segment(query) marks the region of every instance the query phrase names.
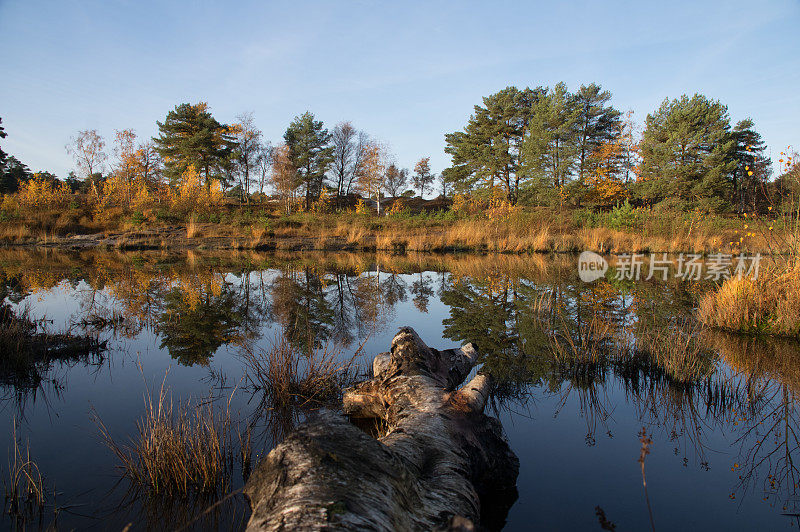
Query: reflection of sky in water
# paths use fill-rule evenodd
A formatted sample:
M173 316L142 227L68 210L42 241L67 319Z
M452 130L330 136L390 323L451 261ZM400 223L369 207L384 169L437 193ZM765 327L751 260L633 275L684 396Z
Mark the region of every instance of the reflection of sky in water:
M500 414L512 447L520 458L519 499L509 514L509 529L599 529L594 507L600 506L621 531L649 528L638 460L640 446L637 434L644 424L655 442L646 461L647 482L657 529L732 529L769 530L792 525L792 518L780 515L787 488L780 503L774 495L763 501L762 479L772 469L762 464L760 477L744 495L736 484L742 469L730 470L741 458L738 439L744 427L727 422L714 422L697 403L702 449L701 453L688 434L671 434L673 423L653 422L651 416L642 414L650 405L634 400L618 378L609 373L604 382L593 387L596 408L587 410L579 388L562 381L559 392L536 386L527 405L513 403ZM208 365L180 365L160 347L162 338L150 325L128 338L102 333L109 338L109 350L100 365L56 364L48 376L60 384L47 383L24 400L21 434L30 438L32 452L50 485L55 484L60 504L76 503L75 513L108 515L122 491L107 495L116 482L115 459L102 443L89 417L93 408L119 440L132 433L141 413L146 386L156 391L169 368L167 381L175 398L204 397L217 382L213 376L224 374L229 389L238 384L243 370L236 345L222 345L208 361ZM359 274L363 282L384 284L393 295L383 294L378 325L365 341L363 363L369 363L373 354L386 350L397 327L410 324L432 347L452 347L456 342L444 338L444 320L451 317L451 308L440 299L441 287L452 288L450 274L431 272L394 275L374 270ZM58 331L81 319L92 287L82 281L73 287L65 283L50 289L40 289L19 304L28 306L34 318L48 317ZM270 288L286 273L278 270L249 273L250 298L273 298ZM268 346L279 330L273 309L256 318L256 345ZM335 306L339 288L336 281L355 281L355 276L325 274L318 290ZM5 387L0 422L9 427L19 406L11 389ZM227 273L221 276L239 303L244 296L242 273ZM254 407L245 391L234 394L234 409L249 415ZM106 289L94 293L94 305L111 308L120 305ZM58 523L83 527L95 522L67 514ZM356 321L350 325L368 332L374 327ZM124 525L124 518L116 518L100 527ZM0 441L7 449L12 439L8 430ZM295 271L302 286L309 272ZM631 306L632 297L624 296L624 307ZM165 287L181 286L174 278ZM658 290L651 303L660 305Z

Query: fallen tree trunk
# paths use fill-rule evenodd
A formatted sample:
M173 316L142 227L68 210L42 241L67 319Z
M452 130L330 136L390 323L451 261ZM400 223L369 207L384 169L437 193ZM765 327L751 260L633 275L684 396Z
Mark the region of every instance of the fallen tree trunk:
M324 528L396 530L472 529L474 524L491 529L501 528L511 505L517 498L516 484L519 462L509 447L499 422L483 413L491 384L489 375L478 374L466 385L458 390L479 357L471 343L459 349L439 351L427 347L412 328L403 328L394 338L390 352L374 357L373 378L345 391L342 410L349 417L323 410L296 429L259 464L244 489L253 510L247 530L319 529Z

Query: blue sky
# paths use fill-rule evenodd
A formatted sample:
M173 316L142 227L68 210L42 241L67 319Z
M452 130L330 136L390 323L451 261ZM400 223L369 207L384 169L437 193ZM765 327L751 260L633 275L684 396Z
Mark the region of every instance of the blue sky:
M752 117L775 156L787 145L800 145L800 4L797 0L746 2L484 2L197 2L0 0L0 114L8 136L1 146L35 170L49 170L64 178L73 165L63 146L80 129L95 128L110 141L116 129L132 128L141 136L152 136L168 111L181 102L207 101L218 120L229 123L242 111L252 111L266 138L277 143L292 117L309 109L329 127L344 119L390 145L400 164L410 168L419 157L429 155L437 173L450 162L443 151L445 133L462 128L480 98L508 85L525 86L551 85L562 80L572 89L594 81L613 92L613 105L622 110L632 109L639 123L666 98L701 92L728 105L732 120Z

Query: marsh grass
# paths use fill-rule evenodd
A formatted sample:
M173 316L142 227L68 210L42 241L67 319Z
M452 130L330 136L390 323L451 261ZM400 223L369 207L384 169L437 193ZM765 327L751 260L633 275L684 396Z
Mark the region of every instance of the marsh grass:
M691 383L710 377L714 373L713 357L708 349L704 347L700 338L701 326L694 321L689 319L680 319L673 324L654 327L646 327L638 334L636 350L648 353L659 367L663 369L671 378L678 382Z
M9 462L9 477L5 484L6 513L24 528L25 523L34 519L41 519L47 500L47 495L44 485L44 479L37 463L31 456L29 441L25 446L24 451L17 434L15 418L12 427L13 450Z
M231 413L231 395L222 408L216 408L211 398L198 404L187 402L174 402L171 393L166 386L166 375L157 396L147 395L145 402L145 413L136 425L136 435L127 443L118 443L96 413L93 417L104 441L120 461L123 476L129 480L133 488L151 497L184 498L195 497L213 499L226 495L231 490L231 481L237 456L241 456L234 435L239 435L239 428Z
M3 360L14 364L18 361L12 361L24 353L28 352L32 349L34 341L34 337L37 331L37 324L29 317L27 309L23 309L20 314L15 313L13 309L7 304L2 304L0 307L0 354Z
M612 212L575 207L556 213L550 208L536 206L476 209L469 211L450 210L403 212L382 216L349 212L299 212L287 215L267 205L245 207L230 204L222 206L219 212L190 211L173 216L163 216L160 210L122 210L97 216L90 211L72 210L64 214L53 210L41 213L22 211L6 212L7 222L0 227L0 241L16 244L46 241L51 244L65 243L69 234L116 233L120 237L145 230L166 235L163 246L203 245L224 248L235 238L233 247L254 249L268 245L288 249L300 246L306 249L366 249L432 252L449 251L487 251L503 253L570 252L588 249L602 253L691 252L739 252L738 219L732 216L660 211L653 209L634 209L634 216L621 218ZM764 235L754 233L746 243L749 251L774 252ZM190 244L172 229L176 223L181 225ZM784 229L775 227L771 237ZM162 244L156 238L148 246Z
M333 406L340 401L343 389L354 382L358 374L357 361L363 342L351 356L345 355L343 346L326 344L320 347L312 346L302 352L282 333L272 345L264 349L245 349L242 354L245 367L247 388L261 397L257 414L267 412L267 428L274 442L280 441L287 432L293 428L305 412L325 406Z
M196 215L192 214L189 218L187 222L186 229L186 234L187 238L191 239L200 236L200 231Z
M595 312L587 320L577 320L570 316L563 303L556 302L555 293L545 293L534 300L532 310L540 325L546 332L548 350L553 359L558 366L583 366L587 364L600 363L614 354L617 335L613 330L610 322L600 318Z
M136 494L145 494L149 500L154 497L175 500L218 500L232 493L233 475L238 468L246 479L252 469L253 439L250 425L243 429L230 410L235 388L222 406L216 406L212 396L199 403L174 400L167 386L166 374L157 394L146 393L144 413L137 423L135 435L127 442L118 442L96 412L92 416L106 445L118 458L123 477L127 479ZM332 403L341 396L343 386L351 382L355 374L354 356L344 359L340 348L323 347L304 353L297 352L288 340L283 339L269 349L245 352L246 384L250 391L261 395L261 405L256 414L266 411L268 428L275 434L283 435L298 421L300 412Z
M704 324L725 330L746 333L761 333L795 337L800 337L800 259L783 267L775 266L762 270L757 279L746 277L732 277L724 281L716 291L709 292L702 297L698 306L698 318Z
M45 330L43 325L46 320L32 320L26 307L17 313L10 305L0 302L0 383L12 385L19 389L35 388L41 383L43 376L56 361L88 360L94 356L101 356L106 344L88 335L77 335L70 332L54 333Z
M534 311L547 331L548 349L562 375L568 375L576 382L591 381L593 377L602 367L611 365L622 369L645 365L655 367L676 384L690 385L708 378L714 373L716 356L704 346L700 336L702 327L697 321L686 317L652 323L637 322L626 326L622 326L593 312L585 319L577 320L569 317L563 305L554 305L550 296L544 296L534 302Z
M761 269L757 278L733 277L725 280L716 291L706 294L699 302L698 317L704 324L728 331L794 337L800 337L800 248L800 197L796 192L800 183L800 167L796 162L796 156L782 152L781 169L788 186L786 195L780 201L769 206L770 216L761 216L755 213L749 217L744 213L743 230L751 230L739 239L756 236L765 242L767 252L780 259Z

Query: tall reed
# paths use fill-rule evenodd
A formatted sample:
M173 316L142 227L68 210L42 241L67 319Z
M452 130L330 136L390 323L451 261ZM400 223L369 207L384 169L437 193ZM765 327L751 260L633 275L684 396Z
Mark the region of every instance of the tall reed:
M279 339L267 349L246 349L243 353L247 386L253 391L262 394L258 411L267 413L267 427L274 443L279 442L300 420L304 412L327 405L334 405L341 397L343 388L354 383L357 373L356 359L364 343L349 357L344 353L343 346L326 344L321 347L312 347L304 352L297 349L285 334L281 334Z
M130 480L133 486L152 496L185 497L192 495L207 496L222 496L230 490L232 473L235 464L236 448L234 444L234 434L238 432L238 426L233 420L230 408L231 395L223 408L217 410L210 399L200 404L192 405L189 401L174 403L171 394L166 388L166 376L155 399L150 394L145 400L145 413L137 424L137 433L129 443L118 443L96 413L94 419L106 444L120 460L123 475Z
M29 441L26 445L24 450L21 449L21 443L17 436L16 417L12 423L13 454L9 461L9 477L5 484L5 496L7 507L7 513L24 529L24 523L35 517L41 517L46 503L46 495L43 476L36 462L31 457Z
M340 345L327 345L313 348L305 353L298 351L284 334L269 349L245 350L243 356L247 371L247 379L252 387L263 391L269 395L271 404L277 406L295 405L300 406L320 406L340 397L343 387L352 382L355 376L355 361L360 348L350 357L345 356Z
M762 333L795 337L800 337L800 260L783 268L773 267L761 272L757 279L733 277L724 281L717 290L705 294L699 302L698 311L698 319L706 325L731 331L747 333Z

